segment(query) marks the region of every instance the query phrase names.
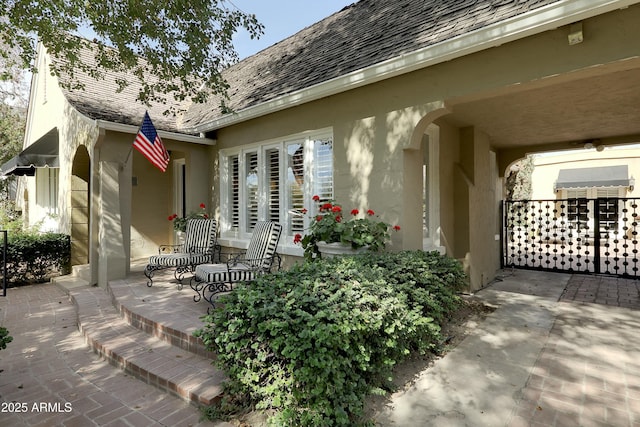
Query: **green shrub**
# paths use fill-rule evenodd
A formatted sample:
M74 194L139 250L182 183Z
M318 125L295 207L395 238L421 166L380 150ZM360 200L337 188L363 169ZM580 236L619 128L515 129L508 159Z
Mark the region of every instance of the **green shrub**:
M54 272L67 273L70 267L70 236L56 233L34 234L22 233L18 234L10 234L7 251L7 278L9 282L16 284L24 283L41 282Z
M0 326L0 350L5 349L6 349L6 345L12 341L14 339L9 335L9 331L5 328Z
M373 391L390 388L392 368L414 351L423 352L437 350L441 321L455 308L459 300L455 293L464 285L464 276L459 265L438 255L419 252L403 252L392 254L371 254L325 260L295 266L288 271L265 276L248 286L240 286L233 292L221 298L223 307L204 317L205 327L195 334L203 339L208 348L217 352L217 364L226 371L232 382L231 388L245 393L258 409L270 410L274 415L271 422L278 425L313 426L341 426L361 424L364 398Z

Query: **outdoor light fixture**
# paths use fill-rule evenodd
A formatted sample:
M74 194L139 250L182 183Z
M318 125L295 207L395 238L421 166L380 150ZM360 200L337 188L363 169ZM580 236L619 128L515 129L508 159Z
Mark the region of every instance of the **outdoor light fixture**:
M589 139L584 142L583 148L586 149L590 149L595 148L597 152L601 152L604 150L605 146L602 144L600 139Z
M582 22L578 22L570 25L568 39L569 45L574 45L583 42L583 33Z

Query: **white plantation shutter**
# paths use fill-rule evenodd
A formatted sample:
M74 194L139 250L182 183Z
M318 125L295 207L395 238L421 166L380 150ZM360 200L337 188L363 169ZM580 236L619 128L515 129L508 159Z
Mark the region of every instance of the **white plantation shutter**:
M321 200L328 200L333 199L333 142L331 138L319 139L313 141L314 157L314 194L319 196Z
M229 236L249 237L258 221L265 220L280 222L285 226L284 234L293 237L296 233L304 234L310 213L304 214L303 209L313 209L312 196L317 195L323 200L333 199L333 141L331 136L317 136L330 134L325 131L312 137L303 134L284 141L272 141L268 144L256 145L243 149L225 150L221 153L222 211L224 228L221 233L233 232Z
M266 159L267 187L266 191L267 197L267 207L266 218L267 220L279 222L280 220L280 195L281 191L280 184L280 148L272 148L265 151Z
M293 235L303 232L304 228L305 215L302 210L305 208L304 191L305 180L304 165L304 146L302 142L297 142L287 144L286 150L289 161L286 175L287 179L287 188L288 192L287 209L289 219L286 230L286 234Z
M251 152L245 154L245 185L246 185L244 205L245 205L246 218L246 226L247 230L252 230L258 220L259 198L258 158L258 152Z
M229 156L229 222L232 230L237 231L240 225L240 184L239 161L239 155Z

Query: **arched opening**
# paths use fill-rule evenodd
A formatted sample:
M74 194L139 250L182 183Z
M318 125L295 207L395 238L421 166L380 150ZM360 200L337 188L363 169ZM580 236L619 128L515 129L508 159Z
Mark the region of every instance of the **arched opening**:
M90 229L89 225L90 211L90 201L89 197L90 179L90 158L86 147L80 146L77 150L73 158L71 179L71 202L70 207L71 211L70 216L71 224L70 228L71 232L71 265L81 265L89 263L89 239Z
M440 156L439 152L440 142L440 127L433 122L438 118L448 113L447 109L442 108L431 112L419 121L414 130L410 146L404 153L404 169L405 173L403 190L404 208L403 224L405 225L405 232L403 236L403 248L408 249L420 249L428 251L436 250L444 253L445 249L441 243L440 214Z

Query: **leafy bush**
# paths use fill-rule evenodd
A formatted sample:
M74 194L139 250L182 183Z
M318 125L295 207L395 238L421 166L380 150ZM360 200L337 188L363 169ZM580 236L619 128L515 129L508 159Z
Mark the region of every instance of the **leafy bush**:
M13 201L0 199L0 230L6 230L10 233L18 233L22 232L23 226L23 221L20 212L15 210L15 204Z
M11 342L12 342L13 338L9 335L9 331L5 328L4 327L0 327L0 350L5 349L6 349L6 345Z
M392 368L413 351L423 352L436 350L440 339L440 323L460 302L456 292L466 284L460 265L435 253L420 252L372 253L351 257L342 257L294 266L288 271L265 276L248 286L240 286L233 292L220 298L223 307L204 317L205 327L197 332L209 349L218 352L217 364L226 371L231 380L230 388L245 393L257 408L273 411L272 422L278 425L313 426L344 426L362 423L363 402L367 394L390 388Z
M56 233L34 234L20 233L22 234L10 234L7 252L7 275L8 281L17 284L22 283L41 282L54 272L67 273L70 268L70 236Z

